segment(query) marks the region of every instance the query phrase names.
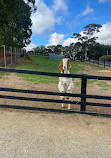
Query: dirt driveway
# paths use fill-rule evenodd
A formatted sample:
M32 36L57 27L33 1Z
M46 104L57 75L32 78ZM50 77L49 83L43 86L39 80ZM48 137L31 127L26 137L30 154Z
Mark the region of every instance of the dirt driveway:
M35 112L16 110L2 110L1 108L0 113L0 158L91 158L111 158L111 119L107 118L103 118L81 115L73 114L57 114L41 112Z
M18 110L0 109L0 158L111 158L111 119L109 118L95 117L83 115L71 114L61 114L41 112L34 112L23 110ZM9 87L22 89L45 90L52 90L57 91L57 85L35 85L21 79L14 74L11 74L8 78L4 79L0 79L0 83L1 87ZM61 104L49 103L45 103L37 102L39 103L33 102L17 101L5 99L0 99L0 104L21 105L29 105L41 107L51 107L61 108ZM94 85L89 87L89 92L93 93L95 89ZM75 86L75 92L78 93L80 92L80 86ZM27 96L32 97L36 97L36 95L27 94ZM98 94L103 92L98 89L96 91ZM23 96L25 95L17 93L14 95ZM73 110L78 110L75 105ZM9 92L7 92L8 95L13 95ZM5 94L5 92L0 92L0 94ZM89 109L90 112L95 109ZM106 95L110 92L106 92L105 95ZM99 108L95 111L100 110ZM105 109L101 109L102 111Z

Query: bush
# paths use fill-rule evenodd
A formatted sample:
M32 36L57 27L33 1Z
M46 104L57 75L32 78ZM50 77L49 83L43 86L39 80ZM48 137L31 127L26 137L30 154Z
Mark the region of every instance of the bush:
M29 55L26 53L25 53L21 55L21 58L23 58L27 60L31 60Z
M106 61L111 61L111 55L105 55L99 58L99 59L103 61L105 60Z

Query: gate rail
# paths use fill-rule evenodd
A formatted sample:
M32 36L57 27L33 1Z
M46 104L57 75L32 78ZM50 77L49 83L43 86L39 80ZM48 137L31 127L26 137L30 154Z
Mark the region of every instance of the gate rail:
M55 73L45 72L26 70L8 69L4 68L0 68L0 71L5 72L22 73L29 74L42 75L60 77L66 77L77 78L81 78L81 94L65 93L52 92L48 91L44 91L26 90L20 89L4 88L0 87L0 91L15 92L23 93L40 94L51 95L62 96L60 95L65 96L77 97L81 98L81 101L68 101L64 100L48 99L36 98L24 97L12 96L4 95L0 95L0 98L10 99L21 100L39 101L43 102L47 102L64 103L77 104L81 105L81 107L80 111L69 110L51 109L44 108L30 107L20 106L4 105L0 105L0 107L5 108L26 109L29 110L49 111L55 112L70 113L76 113L92 115L96 116L98 115L107 117L111 117L111 114L96 113L88 112L86 110L86 106L93 106L106 107L111 107L111 104L99 103L91 102L87 102L86 99L89 98L100 99L111 100L111 96L90 95L88 95L86 93L87 83L87 79L107 80L110 80L111 82L111 77L99 76L93 76L84 74L80 75L76 74L67 74Z

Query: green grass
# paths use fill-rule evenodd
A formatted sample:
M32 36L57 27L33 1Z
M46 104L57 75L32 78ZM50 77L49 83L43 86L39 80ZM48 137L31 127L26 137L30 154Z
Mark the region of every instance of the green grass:
M106 91L110 88L111 88L111 85L108 84L104 81L98 81L97 84L98 86L102 88L102 89Z
M59 63L59 61L56 61L56 62L52 60L49 60L48 57L44 56L37 56L31 55L30 58L31 56L31 60L26 60L22 59L22 63L19 67L20 69L33 70L41 71L54 72L59 72L58 69L58 67L57 67Z
M7 72L0 72L0 79L3 79L8 78L9 73Z
M50 59L46 56L42 56L30 55L31 59L32 60L28 60L21 58L23 59L18 60L15 64L11 65L11 68L15 68L29 70L41 71L45 72L49 72L60 73L59 66L60 61L56 60L48 60ZM54 83L54 84L58 83L59 78L57 77L44 76L38 75L21 74L16 74L26 80L30 81L36 84L43 83L49 84L50 83ZM101 70L102 68L95 66L90 65L87 63L71 61L71 66L70 73L73 74L80 74L79 72L81 71L81 75L83 70L84 71L86 66L88 66L92 68L90 69L97 71L97 70ZM88 84L92 84L96 82L98 86L105 90L107 90L111 87L106 82L102 81L92 80L88 80L87 82ZM79 85L82 83L79 81L74 84Z
M93 79L88 79L87 82L88 84L92 84L98 81Z
M88 81L87 79L87 84L91 84L96 83L97 85L98 86L102 88L102 90L105 90L106 91L110 89L111 87L111 85L108 84L104 81L92 80L94 79L91 80L90 78ZM81 84L80 80L79 82L74 83L77 85L81 85Z
M104 68L102 67L96 66L98 65L93 65L93 63L90 63L90 64L86 62L82 62L78 61L78 63L84 67L87 66L92 66L90 67L94 70L104 70Z
M60 71L58 66L59 66L60 61L56 60L48 60L50 59L46 56L42 56L30 55L31 59L32 60L24 60L20 61L23 63L18 67L21 69L35 70L39 71L50 72L59 73ZM75 73L75 74L79 72L81 70L83 70L83 67L78 65L78 63L76 62L71 62L71 68L70 73Z
M98 81L93 79L88 79L87 82L87 84L92 84ZM77 84L75 85L81 85L81 81L79 81L75 83Z
M48 60L50 59L46 56L42 56L30 55L31 59L32 60L28 60L22 59L20 60L15 64L10 67L15 67L16 65L16 68L28 70L32 70L39 71L47 72L60 73L59 66L58 68L60 61L56 60ZM52 83L58 83L59 80L58 77L41 76L37 75L20 74L18 74L18 75L26 80L30 81L36 84L41 83L49 83L47 84ZM78 63L76 62L71 62L71 68L70 73L76 74L81 70L83 70L83 67L78 65Z
M20 64L19 69L32 70L38 71L49 72L57 72L58 74L59 70L58 67L57 67L59 63L59 61L55 61L57 62L48 59L48 57L44 56L37 56L31 55L30 58L31 56L31 60L22 60L22 64ZM43 83L56 83L58 82L58 78L56 77L43 76L35 75L21 74L17 74L21 77L27 80L36 83L34 84Z

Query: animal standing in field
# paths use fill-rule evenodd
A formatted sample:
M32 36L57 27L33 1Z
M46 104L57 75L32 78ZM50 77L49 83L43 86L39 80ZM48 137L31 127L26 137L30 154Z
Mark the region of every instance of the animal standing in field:
M72 91L74 87L74 85L72 81L72 78L66 77L59 77L59 81L58 86L59 91L65 93L72 93ZM62 59L59 65L59 70L60 68L61 73L66 74L70 74L69 70L71 67L71 66L70 62L68 58L63 58L65 59ZM71 97L60 96L61 99L63 100L67 99L71 100ZM68 109L71 109L71 107L69 103L68 105ZM62 107L64 107L64 105L62 102Z

